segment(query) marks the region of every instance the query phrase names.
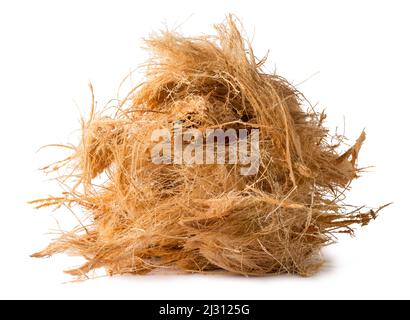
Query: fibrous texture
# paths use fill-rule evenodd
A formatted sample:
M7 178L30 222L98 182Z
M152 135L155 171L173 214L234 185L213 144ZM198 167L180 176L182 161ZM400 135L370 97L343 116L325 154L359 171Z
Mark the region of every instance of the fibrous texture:
M340 151L344 137L330 134L323 124L326 115L315 111L298 91L283 78L265 71L263 65L266 59L259 60L255 57L248 41L242 37L233 18L228 16L226 23L216 26L216 36L184 37L176 32L164 31L145 40L152 57L145 65L146 77L118 106L116 112L92 110L90 118L83 122L81 141L70 157L50 168L57 171L62 165L73 169L65 180L77 179L63 195L35 201L38 206L81 206L87 214L76 229L64 233L44 250L33 256L40 257L65 252L85 257L85 264L68 272L82 277L94 269L105 268L109 274L146 273L158 268L180 269L191 272L202 272L222 270L237 274L254 275L288 273L306 275L314 273L322 263L320 248L334 241L335 233L353 233L353 224L366 225L377 213L373 211L361 212L354 207L343 205L344 193L351 181L357 177L357 156L365 137L364 132L352 147ZM259 130L259 147L260 157L258 173L243 176L237 163L205 164L153 163L150 154L153 145L152 134L157 129L173 129L176 121L184 128L194 128L202 132L210 128Z

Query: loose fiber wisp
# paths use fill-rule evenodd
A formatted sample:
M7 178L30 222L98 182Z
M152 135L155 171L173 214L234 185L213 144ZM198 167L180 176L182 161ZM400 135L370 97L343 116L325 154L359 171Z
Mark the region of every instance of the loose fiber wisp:
M144 65L145 81L135 87L117 107L116 112L95 109L93 101L90 117L82 122L81 140L68 158L44 169L54 171L66 168L66 188L62 195L33 201L37 207L81 207L85 213L75 230L64 232L44 250L33 255L38 258L64 252L84 257L84 264L66 272L81 278L100 268L104 268L108 274L143 274L158 269L182 270L189 272L211 272L224 271L241 275L289 274L312 275L323 263L320 253L322 247L334 242L338 233L353 233L354 225L367 225L379 211L344 205L344 195L352 180L358 177L357 157L365 138L364 132L351 147L343 148L344 136L331 135L324 126L325 114L314 110L297 90L282 77L263 71L265 59L257 60L249 43L241 34L233 17L229 16L225 23L216 26L216 36L185 37L175 32L165 31L150 37L144 42L152 55ZM162 162L152 160L153 149L161 141L152 139L155 132L171 132L164 146L177 144L179 132L190 130L200 134L202 151L207 149L206 133L211 129L220 129L224 132L258 133L258 155L257 172L243 174L244 165L233 161L209 163L187 163L164 158ZM184 138L183 146L193 144ZM250 142L250 133L243 141ZM172 158L177 155L172 147ZM213 155L220 156L219 150Z

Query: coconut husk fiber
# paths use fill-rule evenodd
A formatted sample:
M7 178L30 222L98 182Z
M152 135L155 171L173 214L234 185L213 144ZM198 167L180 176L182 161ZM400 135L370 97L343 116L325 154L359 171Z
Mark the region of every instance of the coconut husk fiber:
M145 81L136 86L118 105L115 112L96 110L93 103L90 117L82 122L81 140L77 147L68 146L73 152L68 158L44 169L51 172L65 168L65 175L60 176L65 188L61 196L32 201L39 207L81 207L84 215L75 229L63 233L44 250L32 256L43 257L63 252L83 257L86 261L82 266L67 271L71 275L85 276L95 269L104 268L108 274L143 274L161 268L191 272L208 272L223 271L243 275L288 274L311 275L324 263L319 252L324 246L334 242L338 233L353 233L353 225L365 225L377 215L375 211L345 205L344 196L352 180L358 177L357 158L365 136L364 132L351 147L344 147L344 136L330 134L324 126L325 114L314 110L299 92L282 77L263 71L266 58L259 60L255 57L249 42L242 36L235 18L228 16L225 22L216 26L216 36L185 37L173 31L159 32L144 41L152 56L144 65ZM176 120L186 128L259 129L260 166L256 175L241 175L237 164L186 165L182 164L154 164L150 157L152 131L159 128L172 129Z

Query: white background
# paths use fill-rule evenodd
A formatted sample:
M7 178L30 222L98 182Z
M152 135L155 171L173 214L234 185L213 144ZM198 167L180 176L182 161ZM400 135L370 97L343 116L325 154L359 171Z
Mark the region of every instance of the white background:
M349 298L410 298L409 216L408 207L409 161L408 157L410 49L409 45L410 5L408 1L175 1L10 1L0 0L0 153L0 298L125 298L138 299L185 298L198 299ZM358 230L356 238L341 236L339 243L323 250L328 262L319 274L310 278L291 276L249 278L234 276L164 275L106 277L79 283L64 283L72 279L61 270L79 264L81 260L63 255L47 259L32 259L29 255L45 246L51 237L46 233L56 226L55 218L65 224L66 212L53 213L48 209L37 211L27 204L28 200L59 193L57 186L36 169L56 158L55 150L35 151L42 145L72 141L79 126L79 115L88 113L90 100L88 80L94 84L97 99L100 106L115 96L120 82L126 74L145 59L146 53L140 50L141 38L160 28L180 26L180 30L189 35L213 32L211 25L222 21L229 11L242 19L259 57L270 48L269 67L296 84L306 81L297 87L314 103L327 110L329 128L342 127L345 118L347 135L354 140L365 127L368 137L360 158L360 166L376 166L355 183L348 199L350 203L376 206L394 201L369 227Z

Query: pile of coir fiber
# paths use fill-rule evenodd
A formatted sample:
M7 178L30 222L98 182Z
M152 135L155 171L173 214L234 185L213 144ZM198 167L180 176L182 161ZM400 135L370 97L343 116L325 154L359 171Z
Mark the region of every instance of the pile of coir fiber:
M217 36L185 37L168 30L145 40L152 56L145 65L146 79L123 100L114 114L93 110L89 119L83 122L81 142L70 157L47 168L52 171L64 167L73 169L64 181L77 179L62 196L33 201L38 207L53 206L81 206L87 214L76 229L64 233L44 250L32 256L42 257L64 252L85 257L85 264L67 272L77 276L85 276L94 269L105 268L109 274L146 273L158 268L180 269L190 272L207 272L221 270L244 275L256 275L285 273L309 275L315 272L322 263L320 248L334 241L336 233L352 233L352 225L365 225L378 213L371 210L364 213L343 203L345 191L357 176L357 156L365 137L364 132L352 147L339 152L344 137L333 135L322 125L326 115L314 111L299 92L284 79L275 74L264 73L262 66L265 60L256 59L248 41L242 37L233 18L228 16L226 24L216 25ZM173 129L177 120L185 128L195 128L204 132L209 128L232 129L259 129L260 166L256 175L242 175L238 164L154 164L151 158L152 134L156 129Z

